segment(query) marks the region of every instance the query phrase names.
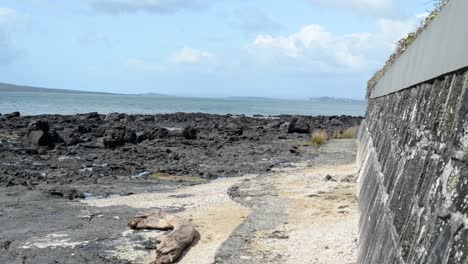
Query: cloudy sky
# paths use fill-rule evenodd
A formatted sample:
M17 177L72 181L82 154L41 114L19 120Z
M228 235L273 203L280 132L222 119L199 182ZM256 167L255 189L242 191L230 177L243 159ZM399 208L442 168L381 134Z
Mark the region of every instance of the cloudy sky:
M56 88L126 93L154 92L174 95L219 97L228 96L258 96L292 98L305 98L313 96L327 96L364 98L366 81L386 60L391 53L397 40L416 28L421 18L432 7L429 0L247 0L77 0L73 1L53 0L1 0L0 5L0 82Z

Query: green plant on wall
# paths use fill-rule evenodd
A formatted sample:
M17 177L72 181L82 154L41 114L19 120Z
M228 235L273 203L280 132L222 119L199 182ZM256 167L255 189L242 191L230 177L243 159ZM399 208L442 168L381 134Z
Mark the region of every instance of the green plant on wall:
M407 47L411 45L414 42L415 38L415 33L409 33L406 39L406 45Z

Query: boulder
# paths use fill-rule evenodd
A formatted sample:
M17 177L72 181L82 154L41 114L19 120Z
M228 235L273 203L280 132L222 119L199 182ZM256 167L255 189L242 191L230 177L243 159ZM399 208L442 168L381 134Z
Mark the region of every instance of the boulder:
M49 194L60 197L70 200L78 199L82 199L86 197L85 196L83 192L76 190L78 189L68 187L60 186L53 186L55 187L51 187L48 191Z
M54 147L55 143L60 143L64 142L63 138L58 134L56 130L50 130L48 121L39 120L32 122L28 125L28 130L29 130L27 138L28 144L29 144L36 148L41 146Z
M136 135L136 143L140 143L148 139L149 139L149 133L145 131L141 132L137 132Z
M124 141L128 143L133 143L133 144L137 142L137 136L135 132L131 130L128 130L125 132Z
M35 131L31 131L28 136L28 140L32 146L36 148L42 146L48 146L52 143L49 140L48 135L47 133L41 130L33 130Z
M310 130L309 123L305 118L295 116L291 118L290 123L288 127L288 132L291 133L309 133L309 128Z
M154 122L155 120L154 116L140 116L137 120L137 121L142 122Z
M6 114L3 116L7 119L10 119L18 117L20 117L20 112L14 112Z
M34 130L38 130L43 131L47 133L49 130L49 123L47 121L39 120L37 121L32 122L28 125L28 129L31 131Z
M186 139L193 140L195 140L197 137L198 130L197 129L190 126L188 126L184 128L181 135Z
M330 122L332 126L343 126L346 124L338 118L333 118Z
M244 129L240 126L234 123L230 123L225 126L223 126L220 130L224 132L228 135L233 136L239 136L243 134L244 133Z
M112 149L116 148L120 146L124 145L125 142L123 138L118 137L106 136L108 137L99 138L98 141L99 145L105 148Z
M281 124L280 125L279 127L281 131L287 132L290 124L289 122L285 122Z
M91 112L91 113L86 114L86 119L95 119L100 118L100 117L99 113L95 112Z
M113 149L117 147L121 146L125 144L125 131L122 129L112 129L114 130L106 131L106 135L104 137L98 138L98 143L101 147L106 148Z
M142 131L135 133L136 137L135 143L140 143L146 140L150 140L167 138L168 137L170 133L168 129L158 127L152 130L148 130Z
M113 122L117 122L120 121L120 120L125 118L125 115L124 114L114 113L109 113L111 114L107 114L105 118L105 121Z
M266 128L271 129L276 129L280 128L280 126L284 123L280 121L274 121L266 126L268 127Z
M48 133L49 139L52 143L64 143L65 141L59 134L55 129L50 129Z
M80 134L84 134L92 132L92 128L88 126L80 125L78 126L76 131Z
M168 129L160 127L153 129L151 133L150 134L150 139L159 139L166 138L168 137L170 133Z
M80 136L76 134L74 134L70 135L67 139L66 144L67 142L67 146L73 146L83 142Z

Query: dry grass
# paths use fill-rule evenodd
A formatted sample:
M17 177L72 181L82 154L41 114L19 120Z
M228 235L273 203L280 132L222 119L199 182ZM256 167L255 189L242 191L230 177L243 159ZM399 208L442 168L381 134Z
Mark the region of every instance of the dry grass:
M357 135L359 130L359 126L356 125L356 126L348 128L342 131L341 130L337 130L333 131L332 136L333 139L353 139L357 138Z
M342 133L340 131L336 130L334 132L333 130L332 138L334 139L338 139L342 138Z
M327 131L323 130L321 130L314 132L311 136L311 140L312 144L319 148L326 143L327 143L328 139L329 139Z
M359 128L358 126L354 126L354 127L349 128L343 131L342 136L342 138L347 139L353 139L357 138L357 136Z

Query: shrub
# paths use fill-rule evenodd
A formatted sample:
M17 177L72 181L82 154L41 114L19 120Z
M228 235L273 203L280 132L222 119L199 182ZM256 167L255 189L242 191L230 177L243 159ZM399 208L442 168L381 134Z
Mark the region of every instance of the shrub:
M327 131L323 130L321 130L314 132L311 136L311 140L312 144L319 148L328 141L328 135Z

